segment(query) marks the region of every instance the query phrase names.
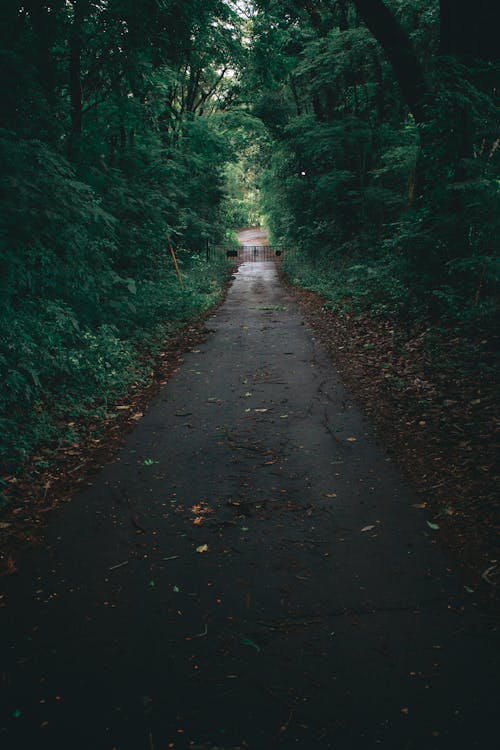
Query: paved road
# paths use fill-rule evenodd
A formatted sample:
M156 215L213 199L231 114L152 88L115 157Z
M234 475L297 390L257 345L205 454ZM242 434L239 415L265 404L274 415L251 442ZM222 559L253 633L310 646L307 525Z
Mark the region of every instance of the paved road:
M32 552L18 575L2 581L2 682L6 709L0 717L0 746L5 750L44 748L81 750L252 749L286 748L352 750L378 747L402 750L442 748L493 748L496 734L495 687L498 672L490 625L477 611L427 525L427 515L376 443L371 431L279 281L272 262L241 265L225 304L208 323L212 331L204 345L190 353L130 437L119 455L90 486L52 516L45 549Z

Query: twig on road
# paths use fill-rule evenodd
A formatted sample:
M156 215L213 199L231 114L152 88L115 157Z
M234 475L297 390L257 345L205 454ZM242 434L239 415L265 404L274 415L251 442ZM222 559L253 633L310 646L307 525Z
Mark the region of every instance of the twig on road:
M128 565L129 561L128 560L112 566L107 570L112 571L118 569L127 565Z

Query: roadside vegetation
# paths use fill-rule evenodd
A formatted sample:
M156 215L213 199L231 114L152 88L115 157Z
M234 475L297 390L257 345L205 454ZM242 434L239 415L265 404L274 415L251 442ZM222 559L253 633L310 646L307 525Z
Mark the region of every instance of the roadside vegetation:
M5 471L16 471L40 443L66 444L75 440L74 421L105 414L109 403L150 370L145 354L153 354L175 328L214 305L222 292L227 272L225 262L205 264L205 241L221 241L233 224L226 175L237 158L225 118L237 84L226 74L242 62L241 19L223 2L184 3L66 2L4 2L0 14L3 97L0 136L2 206L0 212L2 312L0 318L0 460ZM177 253L184 289L179 285L170 257L169 241Z

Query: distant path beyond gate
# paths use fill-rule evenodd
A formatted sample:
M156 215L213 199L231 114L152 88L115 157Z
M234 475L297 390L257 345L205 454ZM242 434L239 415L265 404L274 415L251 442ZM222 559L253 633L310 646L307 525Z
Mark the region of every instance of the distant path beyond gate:
M269 238L267 230L262 227L241 229L238 233L238 240L240 245L245 246L267 246L269 243Z

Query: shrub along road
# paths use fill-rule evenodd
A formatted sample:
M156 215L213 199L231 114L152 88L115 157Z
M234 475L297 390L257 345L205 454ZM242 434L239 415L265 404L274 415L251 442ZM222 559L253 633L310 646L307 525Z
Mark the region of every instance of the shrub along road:
M2 579L2 707L0 743L10 750L32 747L137 750L176 748L375 748L489 748L496 731L494 690L499 667L493 660L492 626L486 615L480 614L436 540L430 519L383 451L278 277L273 263L246 263L240 267L226 301L211 320L209 340L190 352L117 456L87 488L53 513L44 546L25 558L17 575Z

